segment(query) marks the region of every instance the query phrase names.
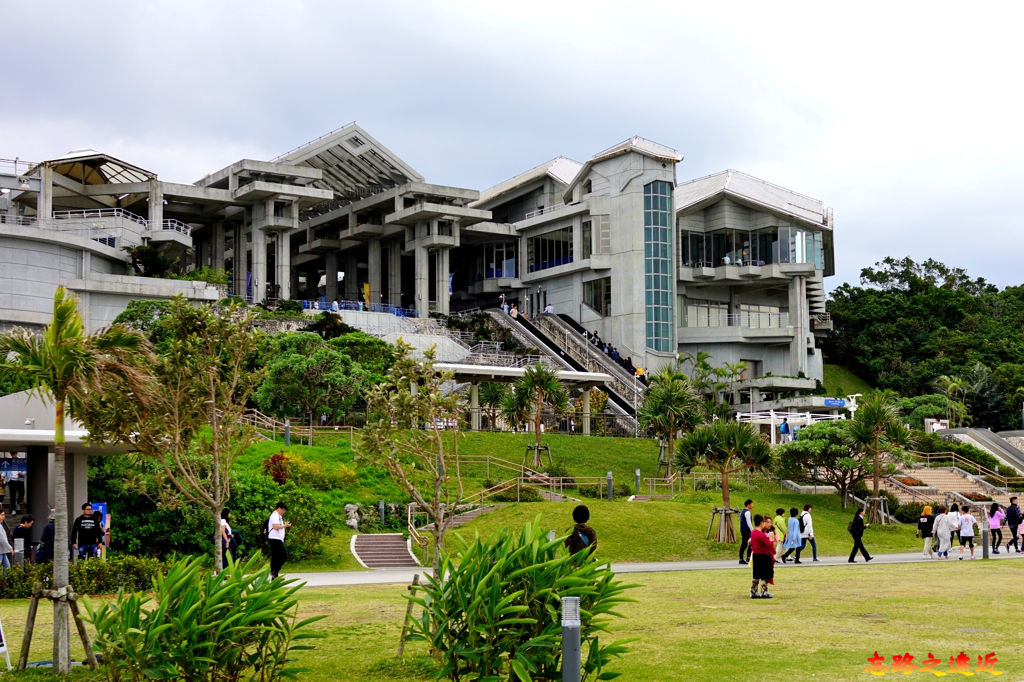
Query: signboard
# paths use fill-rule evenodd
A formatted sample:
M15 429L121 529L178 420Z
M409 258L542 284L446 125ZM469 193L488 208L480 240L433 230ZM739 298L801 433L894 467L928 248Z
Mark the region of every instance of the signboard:
M108 505L104 502L91 502L94 513L99 512L101 516L104 532L103 546L100 549L102 559L105 558L106 551L109 546L110 536L110 516L108 512Z
M845 399L833 398L824 398L824 405L827 407L845 407L846 403Z

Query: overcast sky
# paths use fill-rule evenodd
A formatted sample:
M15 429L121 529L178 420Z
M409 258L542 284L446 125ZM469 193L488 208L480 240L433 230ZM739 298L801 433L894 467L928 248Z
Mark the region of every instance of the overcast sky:
M98 149L155 172L166 181L191 182L240 158L268 159L354 120L433 183L484 189L561 154L580 161L635 134L680 150L686 159L676 169L680 182L732 167L821 200L834 209L837 274L827 285L858 281L860 269L886 256L938 259L1002 286L1024 282L1020 272L1024 142L1021 133L1021 14L1014 4L850 3L784 3L566 2L230 2L4 2L5 104L0 105L0 158L49 159L83 146Z

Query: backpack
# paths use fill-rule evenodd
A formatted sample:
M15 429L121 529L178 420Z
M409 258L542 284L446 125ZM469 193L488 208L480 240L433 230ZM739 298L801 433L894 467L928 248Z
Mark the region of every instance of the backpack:
M853 525L852 521L848 523L847 529L848 533L852 535L853 529Z
M577 535L581 543L584 548L588 547L590 544L590 540L588 536L577 530Z
M800 514L798 518L800 532L802 533L804 531L805 527L804 515L807 512L803 512L805 513Z
M1016 504L1008 506L1006 513L1006 520L1008 525L1013 526L1019 526L1021 522L1021 513L1019 508Z
M258 543L260 547L265 546L269 538L269 532L270 516L267 520L263 525L260 531Z
M788 423L784 422L780 425L779 429L780 433L785 434L789 432L789 427Z

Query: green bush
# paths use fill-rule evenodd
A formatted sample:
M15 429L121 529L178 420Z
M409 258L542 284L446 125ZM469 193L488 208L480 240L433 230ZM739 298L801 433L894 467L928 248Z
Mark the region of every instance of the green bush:
M541 502L543 499L539 491L534 487L524 485L519 487L518 493L515 487L492 496L488 498L489 501L498 502ZM501 482L484 479L481 486L485 489L493 487Z
M342 463L333 464L330 469L320 462L310 462L295 454L287 454L288 459L287 466L290 479L300 486L307 486L315 490L330 490L338 488L347 488L356 482L357 478L355 471Z
M69 566L70 583L79 594L110 594L122 591L135 591L147 588L154 577L164 570L165 565L157 559L146 557L124 556L111 556L104 560L76 561ZM31 596L34 582L41 582L45 587L52 583L53 563L35 564L23 563L0 573L0 598L26 598Z
M277 304L277 309L282 312L298 313L303 314L303 307L301 301L283 299L285 300L279 300Z
M422 616L413 622L413 638L426 640L441 662L436 679L466 680L487 679L550 680L561 679L561 628L559 616L562 596L580 597L582 651L586 652L582 679L609 679L616 674L604 671L609 662L627 651L623 641L601 644L599 634L608 632L607 621L629 587L617 581L609 566L590 559L584 552L569 557L563 545L564 536L549 542L537 518L517 535L504 528L485 541L478 537L470 543L454 538L461 546L456 555L443 554L437 576L428 576L423 597L406 597L423 608Z
M152 580L153 597L136 592L96 605L84 598L85 619L97 628L96 648L102 653L107 680L181 679L198 680L237 680L243 678L277 681L283 677L294 678L302 669L289 665L289 652L312 647L295 643L318 635L301 631L323 615L297 622L297 592L302 585L293 580L271 580L262 559L232 564L220 574L204 573L197 559L172 565L165 576L160 574Z
M909 502L898 507L892 512L896 519L903 523L911 523L916 524L919 520L923 512L923 504L916 502Z

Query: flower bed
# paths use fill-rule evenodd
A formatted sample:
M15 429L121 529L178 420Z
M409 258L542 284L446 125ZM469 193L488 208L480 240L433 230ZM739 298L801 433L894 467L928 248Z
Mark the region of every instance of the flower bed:
M911 477L902 477L896 480L905 485L914 487L925 486L925 483L918 479Z
M989 495L981 493L973 492L967 492L969 493L964 493L964 497L973 501L991 501L992 499Z

